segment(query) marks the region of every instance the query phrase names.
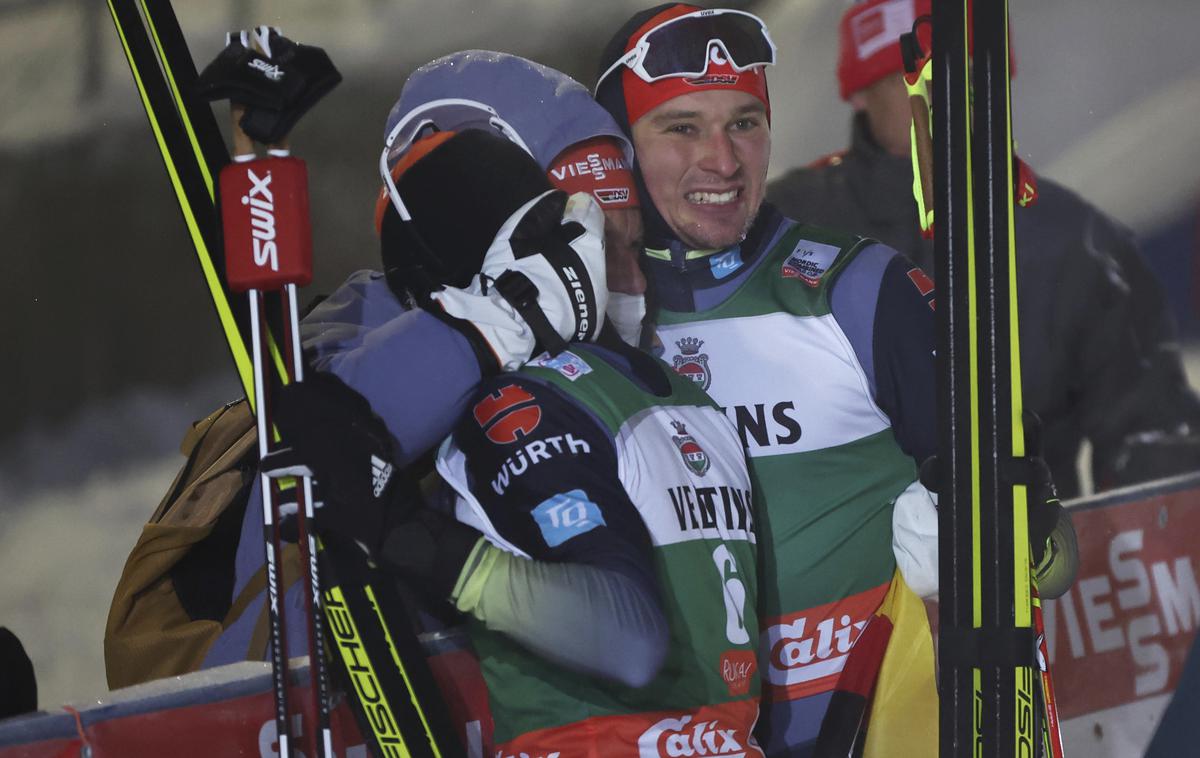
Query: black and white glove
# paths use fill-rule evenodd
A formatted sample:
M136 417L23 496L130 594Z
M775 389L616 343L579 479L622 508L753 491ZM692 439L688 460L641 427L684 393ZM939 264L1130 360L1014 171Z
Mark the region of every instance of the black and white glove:
M500 370L513 371L534 356L537 347L557 354L569 341L594 341L602 326L608 297L604 249L604 214L590 195L582 192L567 196L560 191L549 191L519 207L500 228L487 252L480 272L465 289L447 287L431 296L449 316L469 322L488 345Z
M289 133L301 116L341 81L341 76L323 49L297 43L281 35L277 28L260 26L250 31L232 32L226 35L226 48L200 73L198 94L210 101L227 99L246 109L239 123L245 133L253 139L264 144L277 144Z
M420 497L414 486L394 464L394 446L386 426L364 398L332 374L313 371L304 382L286 385L274 399L273 420L278 428L285 446L264 458L262 465L267 476L312 476L315 480L316 529L320 532L331 532L355 541L375 555L389 528L414 508Z

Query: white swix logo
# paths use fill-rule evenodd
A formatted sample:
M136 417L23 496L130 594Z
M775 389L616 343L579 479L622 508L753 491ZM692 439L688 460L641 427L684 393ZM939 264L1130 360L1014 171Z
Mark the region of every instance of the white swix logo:
M249 63L249 67L261 71L268 79L278 82L284 77L284 72L278 65L272 64L260 58L254 58Z
M249 206L254 260L256 266L269 265L272 271L278 271L277 247L275 242L276 232L276 224L273 197L270 187L272 176L269 170L261 180L252 169L247 168L247 176L252 184L248 193L241 198L242 204Z
M380 497L383 491L387 485L393 472L393 466L377 456L373 455L371 457L373 493L376 498Z

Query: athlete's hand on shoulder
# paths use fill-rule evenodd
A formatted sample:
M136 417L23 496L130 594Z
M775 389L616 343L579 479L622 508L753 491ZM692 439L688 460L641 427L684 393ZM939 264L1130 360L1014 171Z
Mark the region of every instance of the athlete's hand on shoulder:
M412 585L437 600L449 601L468 560L482 536L479 531L458 521L450 514L424 506L412 510L407 519L390 528L382 542L379 558L385 568L410 581Z

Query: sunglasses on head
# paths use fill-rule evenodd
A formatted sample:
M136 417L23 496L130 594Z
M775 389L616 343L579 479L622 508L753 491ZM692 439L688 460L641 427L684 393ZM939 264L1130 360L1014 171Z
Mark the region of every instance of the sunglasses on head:
M776 61L776 48L763 21L752 13L729 9L708 9L694 12L665 21L646 32L629 51L610 66L600 77L596 86L596 92L608 77L624 65L647 84L669 77L698 77L705 73L710 63L727 63L736 71L741 72L756 66L773 65Z
M478 101L456 98L445 98L427 102L409 112L393 128L386 139L379 163L379 169L389 199L404 221L411 221L411 216L398 191L391 169L416 141L434 132L476 129L495 131L515 143L532 156L532 152L513 127L498 115L492 107Z

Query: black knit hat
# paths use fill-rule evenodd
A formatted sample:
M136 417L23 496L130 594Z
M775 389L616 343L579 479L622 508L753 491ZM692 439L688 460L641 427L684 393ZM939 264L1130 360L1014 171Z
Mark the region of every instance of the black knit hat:
M420 302L443 285L463 288L480 271L484 256L501 226L521 205L553 188L537 163L520 146L499 135L473 129L454 134L404 170L396 180L397 189L411 217L411 222L405 222L389 201L380 229L383 264L389 284L398 295L411 294Z

